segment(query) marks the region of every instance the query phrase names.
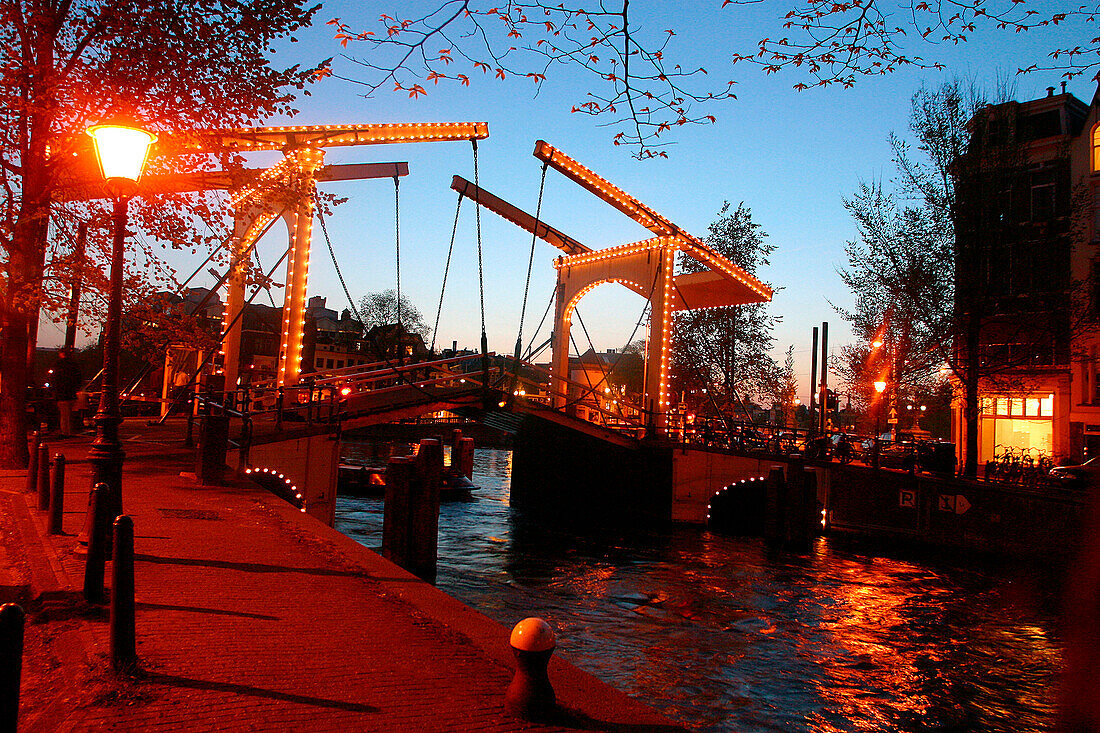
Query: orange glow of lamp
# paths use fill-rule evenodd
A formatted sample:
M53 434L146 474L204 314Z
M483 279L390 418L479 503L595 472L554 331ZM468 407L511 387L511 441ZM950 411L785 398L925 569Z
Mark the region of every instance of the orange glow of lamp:
M873 383L875 389L877 393L881 393L885 391L887 384L885 381L876 381Z

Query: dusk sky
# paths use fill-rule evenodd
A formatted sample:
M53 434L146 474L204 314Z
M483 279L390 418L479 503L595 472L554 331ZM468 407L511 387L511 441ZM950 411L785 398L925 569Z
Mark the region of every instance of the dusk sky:
M856 233L841 201L864 179L893 177L888 133L906 133L910 97L923 83L932 87L955 76L972 79L991 92L999 77L1014 80L1019 101L1036 97L1061 81L1058 71L1015 76L1016 68L1042 62L1048 49L1076 35L1081 43L1096 34L1093 24L1023 34L989 31L954 49L913 40L910 52L946 62L945 72L912 69L858 82L855 88L794 91L793 84L806 79L790 71L767 76L757 67L729 64L732 52L750 52L760 37L780 35L784 2L720 9L721 2L633 1L634 24L644 33L673 27L677 33L665 56L686 66L706 66L712 79L736 79L736 98L698 110L718 116L716 125L678 127L666 159L637 161L628 149L610 144L614 129L597 126L600 120L570 112L592 82L570 68L552 68L537 98L530 80L474 75L471 87L425 84L430 94L414 100L401 91L364 99L360 87L339 79L325 79L302 98L293 125L436 121L488 121L490 137L480 143L480 185L533 214L538 194L540 163L531 154L536 139L545 139L689 231L703 237L725 201L745 203L777 249L760 278L779 288L770 308L784 320L776 331L776 358L792 343L796 349L800 393L807 398L811 327L828 320L833 354L852 337L830 304L849 305L851 297L835 272L845 264L844 243ZM457 201L448 184L455 173L473 180L470 144L463 142L331 149L325 159L330 163L409 161L410 175L401 181L401 286L432 325ZM393 181L327 183L325 190L350 199L327 221L339 262L354 297L395 286ZM482 214L489 349L511 353L519 322L530 236L485 210ZM601 248L648 238L649 232L552 170L548 172L541 219L592 247ZM474 210L465 201L439 331L441 344L477 348L480 338ZM326 20L337 16L364 28L382 12L394 13L389 4L325 3L316 25L277 56L276 65L301 59L305 64L335 55L335 73L355 78L363 73L344 58ZM645 305L642 298L615 284L606 284L584 298L578 308L597 349L619 348L626 344ZM537 242L523 341L528 342L553 290L556 249ZM331 309L348 307L320 232L316 226L308 293L327 296ZM285 230L276 227L261 244L261 260L268 268L285 246ZM1088 74L1070 81L1068 91L1089 103L1096 87ZM61 340L57 327L43 327L42 344ZM573 335L581 349L588 348L584 334L574 321ZM198 264L189 260L177 263L184 275ZM256 156L256 165L278 158Z

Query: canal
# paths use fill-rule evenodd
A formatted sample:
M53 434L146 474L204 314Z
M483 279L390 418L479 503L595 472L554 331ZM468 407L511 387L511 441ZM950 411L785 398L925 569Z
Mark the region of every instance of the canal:
M728 537L689 527L626 531L580 522L575 529L522 513L509 505L511 452L479 448L475 455L475 498L442 504L437 586L508 627L527 615L546 617L559 634L559 652L575 664L676 719L704 731L1039 731L1053 725L1060 658L1056 628L1059 571L1050 567L850 545L831 538L819 539L808 556L769 552L758 539ZM382 499L341 497L337 505L336 528L372 549L381 547ZM346 456L383 463L392 446L348 442Z

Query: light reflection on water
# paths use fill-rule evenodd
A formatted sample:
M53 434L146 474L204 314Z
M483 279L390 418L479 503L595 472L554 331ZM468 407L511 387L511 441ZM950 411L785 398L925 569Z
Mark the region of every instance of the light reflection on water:
M570 529L543 523L508 506L511 452L479 449L475 454L475 482L481 487L473 501L443 503L440 518L438 586L508 627L529 614L547 617L558 631L560 652L579 666L685 723L710 731L1024 731L1048 729L1054 721L1054 682L1060 664L1049 585L1037 573L1014 566L969 565L910 555L874 556L823 538L808 556L771 553L757 540L725 537L693 528L631 531ZM341 497L337 509L337 528L370 548L381 546L382 500ZM386 451L355 444L345 447L345 454L380 459Z

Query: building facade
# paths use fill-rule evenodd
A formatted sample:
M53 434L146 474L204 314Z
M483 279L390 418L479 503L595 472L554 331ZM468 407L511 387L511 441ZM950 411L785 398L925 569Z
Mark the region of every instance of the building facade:
M1035 459L1044 454L1056 461L1079 461L1100 452L1100 384L1097 373L1100 339L1096 318L1100 301L1095 283L1100 272L1100 153L1100 88L1089 106L1064 90L1058 95L1052 86L1045 97L1024 102L1010 102L986 107L972 119L968 146L955 168L956 220L955 310L957 325L956 354L965 374L973 370L978 388L978 465L1011 451ZM957 445L965 445L964 384L958 382L953 407L953 436Z

